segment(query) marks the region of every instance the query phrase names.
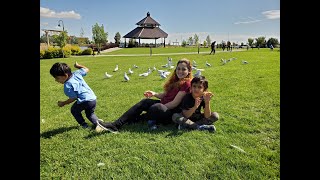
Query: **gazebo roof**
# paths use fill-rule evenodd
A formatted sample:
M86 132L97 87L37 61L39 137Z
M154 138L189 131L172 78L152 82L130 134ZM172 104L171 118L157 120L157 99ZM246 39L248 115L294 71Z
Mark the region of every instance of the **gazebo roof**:
M139 26L137 27L128 33L124 36L122 37L127 38L132 38L139 39L137 38L144 39L150 39L167 38L168 36L168 34L159 28L160 24L150 17L150 13L148 12L146 17L137 23L135 24Z
M137 24L136 22L136 25L143 26L160 26L160 24L152 18L151 19L150 14L148 11L147 15L148 16L138 22Z
M136 28L124 36L122 37L127 38L133 38L150 39L167 38L168 36L168 34L166 33L158 27L138 27Z

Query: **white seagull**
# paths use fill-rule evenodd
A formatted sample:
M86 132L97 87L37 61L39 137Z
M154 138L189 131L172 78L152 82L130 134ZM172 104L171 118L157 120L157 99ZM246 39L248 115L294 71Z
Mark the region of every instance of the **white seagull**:
M114 75L108 74L106 71L105 73L105 78L110 78Z
M194 75L194 77L200 77L201 75L201 71L199 70L198 69Z
M248 62L243 60L242 59L242 64L248 64Z
M118 65L116 65L115 69L112 71L114 72L118 71Z
M133 72L130 67L128 71L129 74L133 74Z
M131 79L128 77L126 72L124 72L124 79L125 81L129 81Z

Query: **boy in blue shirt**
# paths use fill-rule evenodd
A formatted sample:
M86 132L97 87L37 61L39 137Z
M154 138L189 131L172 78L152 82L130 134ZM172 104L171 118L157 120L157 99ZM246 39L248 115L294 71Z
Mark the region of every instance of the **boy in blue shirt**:
M208 82L203 75L199 77L194 77L191 82L191 93L186 94L182 99L181 106L182 112L173 114L172 118L173 122L177 123L179 124L178 129L184 128L196 130L207 130L211 132L217 131L213 123L219 119L219 114L216 112L211 112L210 103L213 93L207 91L208 86ZM200 111L203 109L203 113Z
M50 70L50 74L54 77L56 81L64 85L64 91L65 95L69 97L66 101L58 101L58 107L62 107L68 104L75 102L71 107L71 112L74 117L78 123L84 128L88 128L88 125L83 117L81 113L84 110L87 117L96 129L98 118L94 113L96 106L96 95L88 85L83 78L83 76L86 76L89 71L88 68L75 62L74 67L79 69L71 73L71 68L65 63L61 63L57 62L52 66ZM97 128L96 131L100 131Z

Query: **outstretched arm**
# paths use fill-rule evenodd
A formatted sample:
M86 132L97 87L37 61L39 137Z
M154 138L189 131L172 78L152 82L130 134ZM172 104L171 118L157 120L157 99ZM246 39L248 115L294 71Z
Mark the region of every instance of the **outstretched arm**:
M84 68L85 71L88 72L89 72L89 69L85 66L79 64L78 65L77 60L74 65L74 67L79 69Z

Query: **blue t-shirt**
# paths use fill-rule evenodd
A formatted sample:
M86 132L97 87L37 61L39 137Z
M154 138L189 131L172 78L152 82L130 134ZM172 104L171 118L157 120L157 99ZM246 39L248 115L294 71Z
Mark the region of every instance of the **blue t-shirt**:
M77 103L79 104L86 101L91 101L96 100L96 96L92 90L88 85L82 77L87 75L86 71L82 68L81 68L72 73L72 75L69 80L67 80L64 84L64 94L70 98L77 98Z

